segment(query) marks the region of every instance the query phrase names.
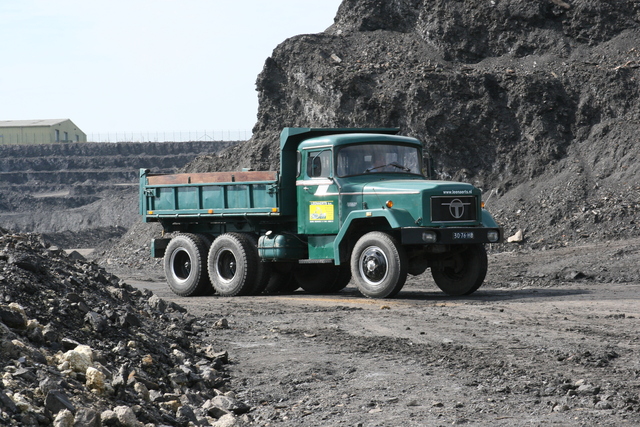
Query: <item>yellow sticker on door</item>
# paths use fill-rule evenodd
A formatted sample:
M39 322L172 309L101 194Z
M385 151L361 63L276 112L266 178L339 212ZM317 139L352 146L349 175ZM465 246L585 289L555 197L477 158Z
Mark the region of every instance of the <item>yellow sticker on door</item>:
M311 201L309 208L309 220L312 222L330 222L334 221L334 206L332 201Z

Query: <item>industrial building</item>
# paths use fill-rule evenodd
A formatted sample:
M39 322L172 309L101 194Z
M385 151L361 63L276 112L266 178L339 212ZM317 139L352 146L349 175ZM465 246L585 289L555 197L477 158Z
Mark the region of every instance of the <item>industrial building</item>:
M87 135L81 130L69 119L46 119L44 120L10 120L0 121L0 144L19 144L23 145L32 144L65 143L78 142L87 142Z

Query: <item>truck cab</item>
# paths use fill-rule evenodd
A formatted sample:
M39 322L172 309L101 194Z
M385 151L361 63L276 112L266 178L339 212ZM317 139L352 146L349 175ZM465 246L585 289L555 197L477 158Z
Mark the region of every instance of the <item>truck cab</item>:
M421 147L417 141L410 138L394 137L379 134L376 138L366 134L348 134L334 136L330 138L313 138L300 144L298 157L300 164L296 183L298 203L298 232L308 234L337 234L351 212L366 209L373 202L372 209L378 205L377 200L364 201L365 195L370 193L369 187L378 185L382 182L410 181L424 178L422 174L420 151ZM383 196L388 192L381 189Z

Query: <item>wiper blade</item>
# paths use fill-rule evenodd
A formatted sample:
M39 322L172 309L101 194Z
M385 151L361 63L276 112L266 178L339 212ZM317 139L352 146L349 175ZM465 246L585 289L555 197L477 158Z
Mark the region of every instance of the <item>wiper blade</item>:
M392 166L400 169L406 172L410 172L412 170L396 162L392 162L390 163L378 166L367 168L365 171L366 173L379 169L389 166Z
M393 166L407 172L408 172L412 169L405 167L406 166L400 164L396 162L393 162L389 164L389 166Z

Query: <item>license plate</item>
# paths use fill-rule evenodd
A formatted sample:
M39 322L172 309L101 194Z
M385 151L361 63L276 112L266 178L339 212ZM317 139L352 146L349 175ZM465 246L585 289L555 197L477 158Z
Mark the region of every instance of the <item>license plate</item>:
M463 240L474 239L474 232L454 232L453 235L453 239L458 240Z

